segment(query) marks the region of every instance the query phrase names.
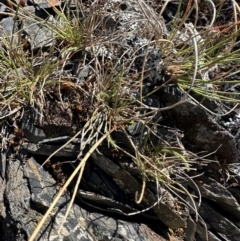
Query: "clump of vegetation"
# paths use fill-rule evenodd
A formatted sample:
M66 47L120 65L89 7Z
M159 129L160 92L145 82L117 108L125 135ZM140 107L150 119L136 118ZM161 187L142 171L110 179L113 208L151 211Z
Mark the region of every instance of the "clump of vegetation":
M239 49L235 48L239 40L238 16L240 11L236 2L233 1L233 18L231 24L218 26L216 21L221 15L224 1L209 1L205 3L212 7L210 24L202 28L198 27L199 10L202 6L196 1L188 1L187 5L179 1L175 17L169 24L168 33L164 32L160 16L155 13L142 1L135 1L138 7L147 20L148 24L144 34L152 37L149 41L134 52L122 43L122 33L110 16L106 18L105 12L100 4L95 4L84 11L82 2L75 1L76 9L74 13L67 4L60 7L52 6L56 17L51 20L43 20L17 6L13 12L8 14L15 17L15 25L10 35L6 33L1 39L0 59L1 93L0 102L1 112L10 117L19 110L30 106L43 114L46 100L70 101L71 110L77 115L81 127L68 143L77 136L82 140L78 157L81 161L65 184L39 224L30 240L34 240L41 227L64 191L74 178L78 175L75 189L73 193L72 204L75 197L87 160L96 149L106 140L113 150L123 153L135 163L142 175L142 190L138 202L143 198L147 180L156 180L157 184L163 184L176 195L180 197L179 193L191 196L185 188L172 177L181 175L186 178L188 171L193 168L199 158L208 162L207 158L186 150L180 138L176 136L175 141L171 142L164 140L158 146L153 140L155 136L158 140L162 139L158 132L160 124L156 118L158 112L173 108L177 105L191 99L212 114L217 114L205 107L193 96L198 96L223 103L229 103L229 113L239 102L239 93L224 90L223 85L230 84L238 85L240 80L226 80L238 72ZM35 24L41 23L43 27L51 31L54 43L45 48L31 49L29 40L24 34L24 29L17 29L18 22L30 20ZM162 108L151 107L146 104L146 98L161 89L176 84L180 90L184 93L186 98L172 106ZM145 86L146 77L152 70L146 62L154 48L163 58L163 62L158 64L165 79L151 89ZM67 66L80 59L79 70L87 69L89 74L80 81L77 77L70 74L67 70ZM123 132L130 142L132 151L126 150L115 142L111 134L117 130ZM136 143L128 131L129 126L142 125L138 143ZM107 32L108 19L114 22L113 31ZM163 14L169 0L165 2L159 15ZM137 73L135 64L139 59L141 67ZM187 23L192 15L195 19L194 24ZM86 155L82 155L87 146L91 146ZM197 207L192 207L195 211L198 218ZM113 53L120 57L114 58ZM99 54L100 50L107 52ZM48 160L55 154L53 153Z

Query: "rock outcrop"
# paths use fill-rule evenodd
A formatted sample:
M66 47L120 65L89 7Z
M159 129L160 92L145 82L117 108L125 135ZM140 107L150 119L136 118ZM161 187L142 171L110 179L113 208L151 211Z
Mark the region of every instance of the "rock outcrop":
M88 152L93 142L80 149L86 140L80 137L72 138L84 125L97 108L96 104L99 98L92 89L91 78L97 78L94 68L101 63L106 64L104 72L117 66L116 72L120 72L123 66L128 69L125 86L118 86L133 102L142 98L138 86L142 75L142 93L148 97L142 99L144 104L136 109L137 115L144 117L155 110L152 119L156 125L150 131L145 121L139 119L126 126L126 131L117 128L111 135L111 141L134 156L135 150L133 144L142 151L146 135L155 148L152 152L164 147L165 143L173 143L178 149L189 153L189 161L182 158L161 162L158 167L162 170L161 182L148 175L142 184L143 173L132 158L123 151L117 151L105 140L91 155L86 165L76 199L61 229L61 224L71 198L75 180L61 198L35 240L134 240L145 241L163 240L210 241L240 241L239 145L239 136L236 132L240 125L240 116L234 111L224 119L210 114L200 105L187 98L174 82L170 88L163 85L170 79L164 70L161 51L156 44L151 42L154 37L169 35L164 20L158 17L154 10L145 3L139 4L135 1L99 1L99 28L93 32L101 40L100 44L89 47L87 43L81 50L68 57L67 51L57 52L59 41L56 32L47 27L50 22L56 28L63 23L56 16L56 9L66 8L68 2L52 1L30 1L20 4L23 8L12 7L4 1L1 5L1 11L19 13L17 22L13 17L1 13L1 37L13 37L13 41L20 41L13 33L22 32L24 52L36 54L40 52L33 65L32 76L39 71L39 66L46 65L46 56L52 51L65 63L59 69L54 58L47 59L50 67L55 66L58 71L49 73L51 79L63 79L62 83L46 87L45 94L47 98L41 102L42 89L36 96L35 104L2 109L0 114L1 126L0 186L0 226L3 240L28 240L64 182L71 174L79 162L79 158ZM22 79L27 73L23 66L17 66L17 70L4 77L0 72L0 79L5 83L11 75ZM92 9L86 2L83 6L82 12L87 13ZM32 18L26 22L26 12L31 16L41 16L42 20ZM112 73L116 78L109 81L110 85L118 81L119 73ZM141 202L137 202L138 195L145 186ZM84 14L78 12L79 20L85 24ZM13 83L9 82L9 87L2 93L8 95ZM69 8L74 14L78 10L73 3ZM114 92L109 105L114 104L117 96ZM54 152L57 153L41 167L45 160ZM155 14L153 18L151 23L147 18L148 14ZM70 81L80 87L73 89ZM2 54L7 46L1 45ZM101 134L101 129L92 131Z

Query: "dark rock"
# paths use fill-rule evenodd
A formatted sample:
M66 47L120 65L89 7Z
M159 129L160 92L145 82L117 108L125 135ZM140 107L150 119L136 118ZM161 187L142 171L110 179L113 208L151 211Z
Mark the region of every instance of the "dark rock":
M142 122L138 122L135 124L133 124L129 126L128 131L129 132L131 136L135 136L139 135L145 131L146 131L146 127L145 126ZM123 144L127 138L126 135L124 139L121 140L123 140ZM130 143L128 143L129 144L130 146ZM129 142L129 140L127 141Z
M23 143L22 146L23 149L27 150L27 152L31 153L31 154L47 156L51 155L54 152L62 147L62 145L55 145L41 144L27 143ZM63 148L57 152L54 156L58 157L62 157L75 158L78 156L79 152L79 147L80 146L69 143Z
M22 30L25 35L26 35L31 47L31 50L36 52L40 50L41 49L46 49L54 45L55 41L54 37L55 35L54 31L50 27L46 27L46 24L45 26L39 22L27 19L24 19L22 25ZM52 25L56 24L55 20L52 18L50 18L46 21L51 25L52 23Z
M187 226L185 230L186 236L185 240L188 241L193 241L195 240L195 236L197 228L197 224L193 221L191 217L189 217L187 222Z
M93 72L90 66L84 66L82 67L80 63L77 64L76 62L74 65L73 63L72 74L75 76L77 76L77 78L82 79L84 79L88 77Z
M124 193L112 179L113 178L109 176L99 168L95 166L93 166L88 162L87 161L84 172L83 177L85 184L84 186L85 190L91 190L98 194L102 195L116 201L123 202L126 197L125 193Z
M28 5L23 8L21 8L18 10L20 14L24 16L24 13L26 16L26 13L34 15L36 11L36 8L34 6L30 6Z
M43 170L32 157L23 166L18 160L9 164L7 172L8 174L8 180L5 188L4 182L0 179L2 184L0 190L5 192L5 204L7 201L7 213L4 209L5 207L0 206L1 218L5 217L4 222L5 229L2 229L2 237L5 237L5 240L13 241L28 240L33 231L36 227L37 223L41 220L42 215L50 205L57 193L57 188L56 183L49 173ZM153 241L158 240L164 241L167 240L153 233L144 225L122 221L99 214L95 213L90 213L77 205L73 204L71 211L64 224L62 230L58 230L66 210L67 204L69 203L70 197L67 190L59 201L50 218L48 218L40 232L37 239L46 240L99 240L100 236L102 240L109 239L118 241L125 240ZM10 236L9 230L13 231Z
M213 241L223 241L220 239L210 231L206 229L208 228L204 226L203 226L199 224L197 226L197 230L196 241L206 241L204 240Z
M1 150L0 163L0 176L4 179L5 177L7 164L7 160L11 160L14 155L13 150L9 145L5 150L3 149Z
M235 187L232 187L228 189L236 199L238 202L239 204L240 202L240 193L239 184L236 184Z
M34 0L34 4L36 4L40 7L45 9L54 7L59 6L60 6L61 2L61 0Z
M51 102L47 101L44 110L44 114L43 112L44 118L42 119L36 120L36 125L43 129L45 133L47 138L52 138L56 137L61 136L61 132L64 135L68 135L70 136L74 134L73 119L73 115L69 104L61 102Z
M204 176L200 176L196 181L196 183L201 193L202 197L206 198L211 201L215 203L215 205L226 212L239 219L240 221L240 205L232 194L225 187L215 180ZM195 189L195 187L190 181L189 185L194 189Z
M39 128L37 128L34 124L34 112L28 111L24 114L24 115L22 119L21 126L22 129L24 133L25 138L30 142L33 143L37 143L42 140L46 138L46 136L43 130Z
M7 214L6 213L6 207L4 201L4 194L6 187L6 180L0 176L0 220L3 219L5 219ZM1 220L0 222L1 224Z
M226 240L233 241L238 241L240 236L240 229L236 226L229 220L227 218L220 214L213 208L204 201L203 201L201 206L199 210L199 213L203 219L206 223L208 228L212 230L216 233L218 237L221 237Z
M157 95L150 95L150 96L145 99L144 98L144 103L151 107L158 108L160 108L162 105L160 97ZM160 122L162 119L162 112L160 111L156 111L156 113L153 118L153 121L156 122ZM160 81L160 80L161 79L157 80Z
M228 112L227 110L221 102L216 102L218 101L211 100L207 98L203 98L202 96L197 94L193 92L190 92L191 96L195 97L193 98L195 99L209 110L216 114L217 116L219 115L223 115Z
M8 37L12 35L15 31L15 24L16 24L13 18L14 17L7 17L3 19L2 19L0 23L1 28L0 31L0 37L5 37L9 36Z
M6 153L5 151L1 151L0 160L0 175L3 179L5 178L6 166L7 156L6 158Z
M188 101L171 109L169 109L175 122L179 129L183 131L186 138L189 142L195 145L198 149L206 151L209 153L216 152L216 156L218 157L219 161L224 161L228 163L234 163L238 162L238 151L237 153L235 138L225 129L215 122L207 112L202 108L196 104L195 104ZM167 106L170 106L184 99L174 94L169 93L165 90L161 91L161 95L165 102Z
M8 224L14 230L15 236L15 240L21 240L22 236L24 236L24 240L26 240L25 232L29 229L32 233L35 223L39 221L40 215L35 211L30 209L30 200L31 194L28 188L28 183L24 176L23 171L23 167L20 162L16 160L15 162L10 162L7 169L7 175L8 181L6 185L5 196L5 201L7 204L7 216L5 220L6 228ZM19 225L14 225L15 222L19 223Z
M92 157L94 164L98 166L102 170L112 177L114 181L126 194L131 196L131 199L134 199L133 194L137 191L141 192L141 184L137 182L137 180L127 172L123 170L117 165L115 164L106 157L95 152L90 156ZM184 227L186 224L182 217L178 213L174 211L174 200L170 193L165 193L165 202L160 201L159 204L153 207L153 211L160 220L169 227L173 229ZM157 199L156 197L150 190L146 189L144 195L142 202L145 206L149 207L155 203ZM165 204L167 200L168 205Z

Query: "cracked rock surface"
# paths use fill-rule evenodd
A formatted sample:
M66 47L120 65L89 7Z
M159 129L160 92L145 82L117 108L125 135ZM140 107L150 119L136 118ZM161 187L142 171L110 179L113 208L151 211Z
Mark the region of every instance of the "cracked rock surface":
M42 215L51 204L58 191L56 182L47 171L43 170L34 158L30 158L23 166L19 161L11 162L8 166L8 182L2 185L1 193L5 192L4 199L5 207L1 204L1 217L5 216L5 221L1 223L4 230L2 238L5 240L28 240L34 229L42 217ZM89 212L78 205L74 204L61 230L58 231L66 211L66 207L70 200L70 195L66 192L61 198L51 216L45 223L43 228L36 240L95 240L103 240L107 239L116 240L137 240L142 241L149 240L167 240L152 232L148 232L149 228L145 224L140 224L118 220L95 212ZM18 220L18 226L15 225L16 220Z

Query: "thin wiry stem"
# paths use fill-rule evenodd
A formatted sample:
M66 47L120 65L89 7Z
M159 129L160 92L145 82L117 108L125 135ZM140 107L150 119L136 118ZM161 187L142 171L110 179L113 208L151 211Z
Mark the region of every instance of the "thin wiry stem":
M188 94L189 94L191 90L194 85L197 73L198 67L199 58L198 53L197 36L196 36L194 31L193 30L191 25L189 24L185 24L186 28L191 32L193 39L192 37L194 48L194 70L191 84L189 89L187 93Z
M57 203L59 199L60 199L64 192L72 181L73 179L81 169L82 168L83 168L86 162L91 155L103 141L105 139L115 130L115 127L113 127L110 131L104 134L92 147L84 157L76 168L72 174L68 179L54 200L51 204L49 208L37 226L30 238L29 241L34 241L37 235L49 216L50 216L51 213L53 209Z
M237 13L237 8L240 14L240 9L238 4L237 4L235 0L232 0L233 9L234 15L235 30L236 33L238 30L237 24L236 23L238 22Z
M213 112L200 103L194 98L190 95L188 93L188 97L192 100L198 105L209 113L219 117L225 116L229 114L236 109L239 104L238 102L232 109L231 109L227 112L223 114L218 114Z
M144 193L146 186L146 182L143 177L143 181L141 193L139 198L136 196L138 196L138 192L135 193L135 201L137 204L141 203L141 202L143 198Z
M195 21L194 26L196 29L198 19L199 17L199 11L198 4L198 0L194 0L196 12Z
M188 196L191 199L192 205L190 204L181 197L177 192L173 190L173 187L169 187L167 184L166 187L167 189L181 200L182 200L184 204L188 206L191 210L195 212L196 216L196 222L198 222L198 217L200 217L196 204L192 196L189 192L184 186L179 183L176 183L176 185L178 185Z
M63 219L61 224L58 230L59 235L60 233L60 232L66 220L68 215L69 215L70 212L74 201L77 194L77 193L79 186L83 173L86 162L85 162L82 167L78 176L77 182L76 182L73 193L71 199L70 203L69 204Z
M161 17L163 13L167 6L170 1L171 3L171 0L165 0L165 2L162 7L160 12L159 14Z
M211 23L210 22L209 28L212 28L216 18L216 7L212 0L206 0L212 5L212 9L213 11Z

